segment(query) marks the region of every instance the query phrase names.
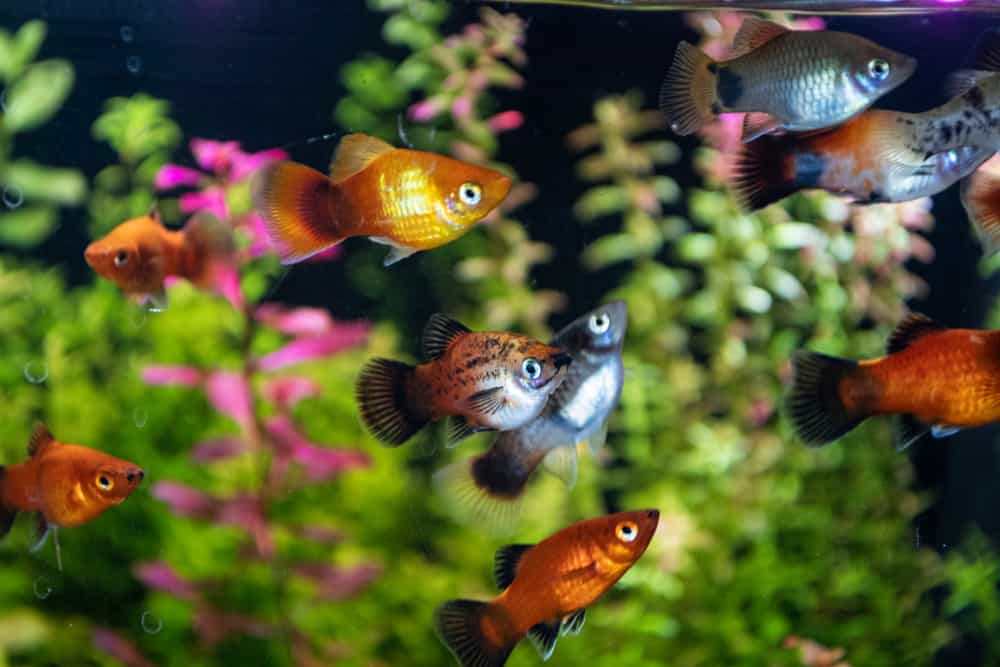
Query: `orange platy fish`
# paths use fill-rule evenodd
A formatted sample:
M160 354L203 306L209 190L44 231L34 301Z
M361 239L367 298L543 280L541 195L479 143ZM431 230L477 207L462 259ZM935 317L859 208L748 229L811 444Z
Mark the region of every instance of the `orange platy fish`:
M504 431L522 426L540 413L549 397L567 375L562 370L570 364L572 358L560 348L521 335L503 332L474 333L461 324L441 314L434 314L423 331L422 350L428 362L417 366L382 358L373 359L362 370L355 390L364 424L380 440L391 445L402 444L429 422L450 417L449 442L454 443L476 432L490 430Z
M277 162L263 169L255 178L252 189L255 204L262 214L285 263L299 262L350 237L363 236L392 248L383 263L388 266L418 251L432 249L457 239L503 201L511 188L511 179L500 172L432 153L396 148L377 138L361 134L351 134L342 139L331 164L329 177L307 166L291 162Z
M50 530L81 525L94 519L111 507L124 501L135 489L144 477L144 471L135 464L84 446L57 442L45 425L39 423L34 426L28 447L29 459L21 463L0 467L0 538L8 533L18 512L38 512L42 538L34 550L42 546Z
M181 276L202 288L213 287L219 276L219 271L231 262L234 256L234 246L231 230L222 222L210 215L204 213L193 216L181 231L171 231L162 225L159 214L154 210L150 215L129 220L119 225L104 237L88 245L85 251L85 260L98 274L119 286L127 296L158 310L167 306L164 279L168 276Z
M898 415L897 446L903 449L929 431L936 437L946 437L963 428L980 426L1000 420L1000 330L945 329L924 315L912 314L901 322L889 340L886 356L868 360L853 361L806 351L797 352L793 360L794 380L787 402L787 409L799 436L809 445L823 445L844 435L869 416L891 414Z
M494 578L501 594L490 602L451 599L435 611L435 625L441 638L463 667L501 667L522 638L528 636L544 660L550 657L560 634L578 634L584 625L586 609L616 583L644 553L658 525L659 513L656 509L617 513L573 524L535 545L516 544L503 547L495 554Z
M831 131L765 137L744 146L735 163L733 185L737 199L746 210L757 210L803 189L818 188L835 194L848 196L860 203L899 202L937 194L974 170L993 154L990 148L965 147L928 156L924 152L905 149L903 140L907 122L915 122L921 115L881 110L869 110Z

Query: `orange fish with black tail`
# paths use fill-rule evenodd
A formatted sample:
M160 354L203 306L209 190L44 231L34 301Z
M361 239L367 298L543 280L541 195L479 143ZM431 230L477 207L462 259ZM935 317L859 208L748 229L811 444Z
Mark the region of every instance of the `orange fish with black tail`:
M994 153L988 148L964 147L931 155L905 148L903 139L909 123L915 122L921 115L881 110L869 110L831 131L765 137L744 146L734 165L733 189L744 210L758 210L803 189L822 189L834 194L848 196L860 203L896 202L913 200L938 193L973 171Z
M615 584L645 552L658 525L659 513L656 509L616 513L575 523L535 545L518 544L502 547L496 554L494 570L495 581L502 593L491 601L450 600L436 610L435 623L438 634L463 667L501 667L520 640L528 636L544 660L550 658L559 635L578 634L584 625L586 609Z
M819 446L840 438L868 417L879 415L898 415L896 434L898 448L903 449L928 432L940 439L965 428L977 427L1000 420L1000 330L946 329L924 315L912 314L901 322L889 340L886 357L857 361L838 358L807 351L799 351L793 359L794 380L786 403L787 411L800 438L810 445Z
M505 199L511 187L511 178L495 170L432 153L396 148L377 138L361 134L351 134L341 140L331 164L329 177L307 166L292 162L277 162L263 169L252 183L253 198L285 263L299 262L350 237L367 236L371 241L392 247L383 264L388 266L418 251L436 248L460 237Z
M75 527L95 519L111 507L120 504L135 490L144 477L144 470L135 464L84 446L56 441L46 426L40 423L33 428L28 449L29 459L20 463L0 467L0 538L8 533L18 512L37 512L39 517L38 525L42 535L36 550L42 546L49 532L61 527Z
M89 244L85 251L85 260L99 275L115 283L129 297L156 310L166 308L167 302L164 281L167 276L177 276L187 279L200 288L206 289L215 286L222 272L234 262L235 250L231 229L214 217L205 213L196 214L186 224L182 230L172 231L163 226L158 212L154 210L149 215L123 222L102 238Z
M373 359L362 369L356 389L362 420L375 437L389 445L402 444L428 423L450 417L448 441L453 444L476 432L490 430L503 431L521 427L541 412L548 398L564 379L572 358L561 349L521 335L503 332L476 333L444 315L436 314L430 318L423 332L422 349L427 362L416 366L381 358Z

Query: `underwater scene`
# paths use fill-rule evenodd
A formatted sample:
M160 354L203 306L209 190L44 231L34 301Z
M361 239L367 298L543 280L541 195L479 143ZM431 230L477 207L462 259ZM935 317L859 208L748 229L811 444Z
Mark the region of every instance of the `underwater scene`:
M0 21L0 667L364 667L585 665L589 667L859 667L1000 665L1000 150L1000 5L991 0L527 0L504 2L429 0L2 1Z

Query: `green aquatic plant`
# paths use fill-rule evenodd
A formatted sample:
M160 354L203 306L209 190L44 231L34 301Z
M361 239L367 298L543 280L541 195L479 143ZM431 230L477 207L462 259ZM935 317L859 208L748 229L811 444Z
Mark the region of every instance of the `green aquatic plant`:
M74 72L71 64L60 58L34 62L46 36L46 25L38 20L23 24L15 33L0 29L0 183L0 243L19 248L30 248L44 241L55 229L58 223L58 207L78 205L86 195L86 181L78 170L44 166L26 158L15 158L14 152L17 136L39 129L59 111L73 86Z

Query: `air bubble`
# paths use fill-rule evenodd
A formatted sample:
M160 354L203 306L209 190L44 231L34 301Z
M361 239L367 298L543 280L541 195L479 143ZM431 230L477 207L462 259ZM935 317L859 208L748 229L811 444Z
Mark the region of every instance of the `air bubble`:
M142 61L139 56L131 55L126 58L126 67L129 73L134 74L139 74L142 69Z
M137 428L144 428L148 420L148 410L142 407L138 407L133 410L133 421Z
M34 594L39 600L44 600L50 596L53 591L53 589L47 578L43 577L39 577L34 580L33 589Z
M16 209L22 204L24 200L22 191L17 186L9 185L3 188L2 198L3 204L9 209Z
M24 376L29 383L36 384L41 384L47 380L49 371L47 365L44 361L33 360L25 363L23 370Z
M122 41L126 43L131 43L134 39L134 30L131 26L127 25L123 25L120 29L120 36Z
M163 621L156 615L149 611L144 611L142 614L140 619L143 630L148 634L155 635L162 631L163 627Z

